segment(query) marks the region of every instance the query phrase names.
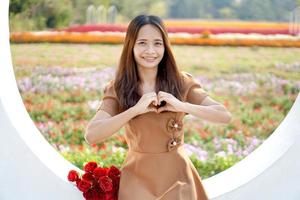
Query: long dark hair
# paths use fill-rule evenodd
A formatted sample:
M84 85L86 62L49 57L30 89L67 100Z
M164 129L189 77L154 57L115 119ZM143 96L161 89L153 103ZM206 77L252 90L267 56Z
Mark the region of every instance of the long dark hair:
M148 24L152 25L156 27L160 30L164 43L165 51L162 59L158 66L158 69L156 81L156 92L163 91L170 93L180 100L182 100L182 81L181 74L178 69L171 49L166 29L162 21L159 17L151 15L139 15L130 22L128 27L122 52L114 83L114 87L119 100L121 110L125 110L135 105L141 97L139 90L140 79L138 75L137 65L135 61L133 51L134 45L136 41L138 33L141 27Z

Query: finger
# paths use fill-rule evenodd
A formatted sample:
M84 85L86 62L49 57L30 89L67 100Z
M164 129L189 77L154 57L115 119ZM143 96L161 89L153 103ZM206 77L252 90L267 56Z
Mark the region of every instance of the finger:
M156 95L155 97L151 97L151 103L156 106L157 106L158 102Z
M154 106L157 106L158 102L157 104L157 100L153 100L152 103Z
M157 109L152 107L150 107L149 109L148 107L148 112L157 112Z
M158 97L162 97L163 95L164 94L160 91L157 95Z
M163 91L162 91L160 91L159 90L158 95L163 95L167 93Z
M160 113L166 110L165 107L161 107L157 109L157 113Z
M157 96L156 92L150 92L149 95L153 97L157 97Z
M156 96L158 95L154 92L148 92L150 93L146 93L142 96L151 97Z
M162 94L160 91L157 95L157 97L158 100L163 97L162 96L161 94Z
M162 101L168 102L166 97L164 96L160 98L159 99L158 103L160 106Z
M159 97L167 97L174 96L172 94L162 91L158 91L160 92L156 95Z
M148 98L155 97L156 99L156 94L152 94L148 93L149 94L145 94L146 98Z
M158 96L154 97L155 102L155 106L157 106L159 101L157 97Z

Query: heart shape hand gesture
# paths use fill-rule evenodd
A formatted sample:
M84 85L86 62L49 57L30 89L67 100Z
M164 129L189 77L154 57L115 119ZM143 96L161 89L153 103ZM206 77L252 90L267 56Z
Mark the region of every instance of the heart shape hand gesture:
M154 92L152 92L144 94L134 107L137 111L138 114L141 114L149 112L153 112L160 113L164 111L180 112L182 111L183 103L171 94L166 92L161 91L157 94Z

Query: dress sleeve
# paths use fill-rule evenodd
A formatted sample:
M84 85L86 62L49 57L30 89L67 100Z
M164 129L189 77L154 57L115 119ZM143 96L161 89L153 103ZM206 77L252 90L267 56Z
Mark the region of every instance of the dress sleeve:
M205 98L210 95L202 88L202 87L199 82L192 77L192 75L188 74L187 75L187 82L186 97L186 102L193 103L191 104L196 104L200 105Z
M100 110L102 110L106 112L112 116L113 116L119 113L119 102L117 97L115 93L114 87L113 86L113 82L111 81L105 86L104 91L104 95L101 102L100 103L97 109L97 113Z

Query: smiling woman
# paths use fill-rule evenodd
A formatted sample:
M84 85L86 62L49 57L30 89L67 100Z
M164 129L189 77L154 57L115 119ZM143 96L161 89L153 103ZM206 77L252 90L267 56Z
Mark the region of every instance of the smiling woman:
M1 64L0 71L0 132L3 137L0 141L0 172L2 179L0 186L0 198L5 200L16 199L34 200L39 199L82 199L81 194L67 182L66 177L68 170L75 167L61 156L42 136L31 120L22 102L16 83L10 58L7 20L7 14L8 1L4 1L0 9L1 14L0 27L3 32L0 36L0 42L3 46L0 55ZM203 181L203 185L210 199L218 200L237 199L247 200L254 199L267 199L278 200L285 199L296 200L300 198L299 194L300 176L299 165L300 139L299 135L300 129L300 100L299 95L293 107L281 124L268 139L257 149L243 160L224 172ZM162 142L162 146L166 146L165 141L168 136L173 137L173 133L183 129L182 124L171 118L165 125L167 135ZM154 162L146 163L148 167L159 167L155 158ZM112 84L108 84L105 94L112 97L109 91ZM157 123L144 124L145 128L157 126ZM184 187L184 181L177 183L176 187ZM150 174L145 174L145 177L155 175L160 169ZM144 143L153 142L152 137ZM221 81L223 90L227 86ZM283 49L289 54L292 50ZM46 69L40 69L47 75ZM177 145L171 152L176 152ZM165 174L174 173L168 170ZM118 114L112 112L111 117ZM114 98L108 98L114 103ZM259 102L254 107L259 108ZM142 120L142 116L135 119ZM106 110L113 107L102 108ZM183 163L181 158L178 163ZM176 144L180 142L175 140ZM180 158L177 155L173 157ZM201 101L198 97L196 100ZM131 162L130 158L127 163Z
M166 30L160 18L150 15L139 15L130 22L126 36L119 67L115 77L105 89L102 105L88 125L85 137L88 143L96 143L102 141L118 131L124 125L126 130L125 137L129 148L125 161L122 165L119 192L119 200L161 199L170 200L204 200L208 197L202 184L201 179L183 147L184 132L181 127L183 117L188 113L208 121L228 123L231 117L226 108L209 96L191 75L185 72L179 72L172 53ZM164 102L165 106L159 106Z

